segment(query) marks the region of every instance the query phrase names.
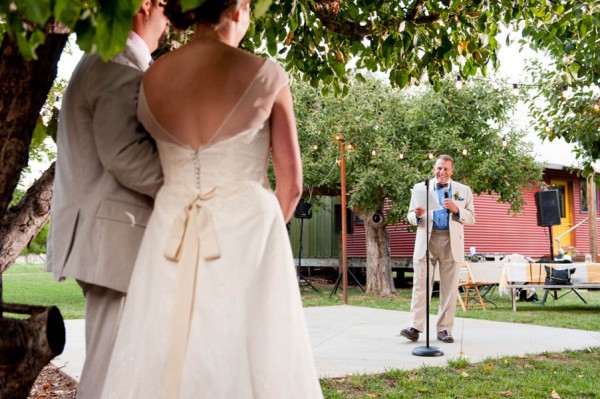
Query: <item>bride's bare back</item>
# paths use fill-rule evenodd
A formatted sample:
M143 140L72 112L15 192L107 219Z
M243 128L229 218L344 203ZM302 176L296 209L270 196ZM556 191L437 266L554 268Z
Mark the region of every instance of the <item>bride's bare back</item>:
M240 105L246 94L262 83L256 81L257 74L265 62L262 58L213 40L198 40L178 49L155 62L145 75L143 81L144 94L149 108L156 121L167 133L178 141L195 149L252 128L265 119L265 114L260 115L260 104Z

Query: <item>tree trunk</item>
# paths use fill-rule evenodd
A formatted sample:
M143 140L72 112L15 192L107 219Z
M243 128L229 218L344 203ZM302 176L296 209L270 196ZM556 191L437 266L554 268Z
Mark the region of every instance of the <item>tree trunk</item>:
M361 216L364 222L366 236L367 268L367 292L373 292L385 297L389 296L396 293L392 277L389 236L386 230L385 225L382 219L375 223L373 216L375 213L368 212Z
M0 224L0 273L10 266L20 253L37 234L48 219L50 211L50 207L53 191L55 164L53 163L29 189L18 204L8 210Z
M46 37L45 43L37 48L37 60L27 61L21 56L17 43L5 33L0 46L0 102L0 220L3 219L14 190L18 183L21 171L28 163L29 148L33 132L41 110L57 74L57 65L68 37L68 33L49 33ZM53 25L49 25L48 30L54 31Z
M57 307L46 307L11 304L1 304L0 310L7 312L32 315L27 319L17 319L0 317L0 377L0 398L7 399L26 399L36 378L44 366L53 358L63 352L65 341L65 332L64 321Z

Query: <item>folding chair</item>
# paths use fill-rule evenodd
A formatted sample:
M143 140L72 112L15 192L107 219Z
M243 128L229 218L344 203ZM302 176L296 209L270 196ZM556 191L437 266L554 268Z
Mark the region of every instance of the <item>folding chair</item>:
M461 266L459 281L459 290L457 298L463 311L467 311L469 307L480 307L484 310L488 310L485 304L479 288L489 285L488 283L482 282L476 282L468 264L465 260Z

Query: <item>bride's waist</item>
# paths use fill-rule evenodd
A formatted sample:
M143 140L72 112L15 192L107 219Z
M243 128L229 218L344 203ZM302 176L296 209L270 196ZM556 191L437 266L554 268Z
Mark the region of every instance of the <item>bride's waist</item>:
M253 181L239 181L235 182L228 182L227 184L219 183L214 183L204 182L198 185L192 185L175 182L167 182L161 188L157 197L157 201L162 197L167 197L171 200L175 200L175 202L184 202L193 200L199 196L202 197L207 196L206 201L216 198L225 199L253 193L257 193L272 192L270 187L265 183Z

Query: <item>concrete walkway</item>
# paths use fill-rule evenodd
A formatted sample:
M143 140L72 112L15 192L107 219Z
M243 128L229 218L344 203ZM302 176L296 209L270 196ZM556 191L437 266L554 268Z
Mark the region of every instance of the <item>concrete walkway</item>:
M304 308L318 372L321 377L341 377L349 374L376 373L391 369L413 369L425 365L445 365L449 359L467 358L472 362L478 362L490 357L495 357L571 349L577 350L600 345L600 332L596 332L469 319L457 317L453 334L456 343L448 344L437 341L435 331L436 316L430 318L431 332L430 345L441 349L445 354L440 357L421 357L412 355L413 348L425 345L425 338L422 334L419 342L413 343L398 335L400 330L408 325L408 312L403 312L341 305L337 306ZM74 378L79 379L85 355L83 320L66 320L67 344L62 355L51 362Z

